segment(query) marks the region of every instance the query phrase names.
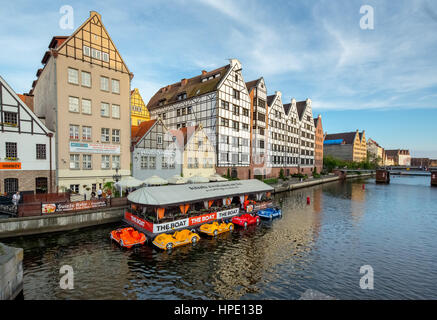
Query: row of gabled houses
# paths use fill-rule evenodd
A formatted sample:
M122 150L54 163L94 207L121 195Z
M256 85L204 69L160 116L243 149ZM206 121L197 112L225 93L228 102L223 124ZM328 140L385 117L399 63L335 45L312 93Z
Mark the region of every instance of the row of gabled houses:
M137 89L131 90L133 76L102 22L101 16L92 10L89 17L69 36L54 36L49 43L29 92L18 97L2 78L1 80L0 127L1 132L0 193L9 193L17 191L52 192L69 190L79 193L88 193L102 188L105 183L114 180L114 175L145 177L154 168L164 176L172 170L183 175L210 174L211 169L222 175L228 174L243 179L258 177L276 177L280 174L311 173L314 169L321 170L323 155L323 133L321 117L313 119L311 99L284 101L280 91L268 96L264 78L246 82L243 77L241 62L231 58L229 64L211 71L202 71L200 75L160 88L146 105ZM155 158L147 144L150 139L156 144L180 150L180 169L176 168L168 150ZM198 149L211 145L202 151L200 159ZM155 134L154 129L163 131Z

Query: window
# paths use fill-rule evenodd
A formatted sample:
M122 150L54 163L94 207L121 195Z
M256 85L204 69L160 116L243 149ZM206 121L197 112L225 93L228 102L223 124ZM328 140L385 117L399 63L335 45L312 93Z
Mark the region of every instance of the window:
M192 107L190 106L188 107L187 108L187 114L192 114Z
M238 164L239 160L239 155L237 154L232 154L232 164Z
M46 159L46 145L44 144L36 144L36 159Z
M108 142L110 141L109 136L110 132L109 134L109 128L102 128L101 131L101 142Z
M79 126L75 125L70 125L70 140L79 140Z
M120 130L118 129L112 129L112 142L115 143L120 143Z
M221 103L221 107L226 110L229 110L229 102L223 101L222 99Z
M239 122L235 121L233 121L233 129L237 131L239 131Z
M73 185L74 184L70 185L70 191L74 193L79 193L79 184L75 184Z
M68 83L73 84L78 84L79 82L78 69L68 68Z
M16 178L5 178L4 181L4 191L7 193L16 193L18 190L19 192L18 183L18 179Z
M163 141L162 136L162 134L158 134L157 137L157 143L158 145L162 145Z
M105 77L100 77L100 89L103 91L109 91L109 78Z
M248 163L248 159L250 157L246 154L242 154L241 157L241 161L246 163L247 161Z
M104 52L102 52L102 60L106 62L109 62L109 54Z
M70 112L74 112L78 113L79 111L79 98L75 97L69 97L69 110Z
M239 114L239 106L235 105L234 104L233 114L238 116Z
M151 169L156 169L156 157L154 156L149 156L149 164L148 168Z
M105 169L110 169L110 156L108 155L102 155L101 162L101 168L107 170Z
M118 93L116 94L120 93L120 84L119 80L113 79L112 78L112 83L111 87L112 89L112 93Z
M91 100L86 99L82 99L82 113L85 114L91 114L92 107L91 104Z
M109 117L109 104L107 103L103 103L102 101L101 106L101 116L105 117Z
M85 155L85 153L82 157L83 169L86 170L91 170L92 168L92 156L90 155Z
M221 118L221 125L227 127L229 127L229 119Z
M239 82L238 81L239 77L238 79L238 74L235 74L235 82Z
M177 115L178 117L181 116L181 109L177 109Z
M115 104L113 104L112 107L112 117L115 118L120 118L120 106Z
M79 164L80 159L80 155L78 154L71 154L70 157L70 169L80 169Z
M237 90L233 89L233 97L238 100L240 99L240 92Z
M112 156L112 169L120 168L120 156Z
M243 116L247 116L248 118L249 114L249 110L245 108L242 108L242 112Z
M83 46L83 54L86 56L90 56L90 47L86 46Z
M232 137L232 147L238 147L239 145L239 138L237 137Z
M147 169L148 167L148 157L146 156L141 156L141 169Z
M183 93L182 93L177 96L177 100L183 100L187 98L187 94L185 92Z
M82 129L82 139L84 140L91 141L92 137L92 131L91 127L85 126L83 126Z
M4 123L8 125L11 125L16 126L18 124L18 120L17 113L13 112L5 112L3 113L4 119Z
M13 142L6 142L6 158L17 158L17 143Z
M242 125L242 129L245 131L249 131L249 125L244 123Z
M92 58L96 59L101 60L101 51L100 51L96 49L92 48L91 51Z
M91 87L91 74L89 72L81 71L81 78L82 86L89 87Z
M259 143L259 147L263 149L264 149L265 143L264 145L264 140L260 140Z

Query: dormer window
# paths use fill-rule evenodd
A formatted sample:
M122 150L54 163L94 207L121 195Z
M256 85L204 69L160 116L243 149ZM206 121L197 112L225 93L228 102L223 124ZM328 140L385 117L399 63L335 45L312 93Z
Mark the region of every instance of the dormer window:
M165 102L165 99L163 99L159 101L158 106L163 106Z
M177 96L177 99L178 101L183 100L187 98L187 96L186 92L182 93Z

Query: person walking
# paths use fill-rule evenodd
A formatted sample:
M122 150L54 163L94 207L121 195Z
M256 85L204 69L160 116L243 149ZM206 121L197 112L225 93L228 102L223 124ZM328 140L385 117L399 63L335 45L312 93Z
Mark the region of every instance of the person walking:
M19 202L21 197L19 192L18 191L13 195L12 200L13 204L16 206L17 206Z
M100 187L97 192L98 198L101 199L102 197L102 193L103 193Z

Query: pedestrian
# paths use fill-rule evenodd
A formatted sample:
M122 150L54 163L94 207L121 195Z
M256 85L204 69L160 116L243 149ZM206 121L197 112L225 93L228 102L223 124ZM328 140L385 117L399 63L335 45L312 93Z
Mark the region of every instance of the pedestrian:
M19 192L18 191L13 195L12 200L13 204L16 206L17 206L19 202L21 197Z
M98 198L101 199L102 197L102 193L103 193L100 187L97 192Z

